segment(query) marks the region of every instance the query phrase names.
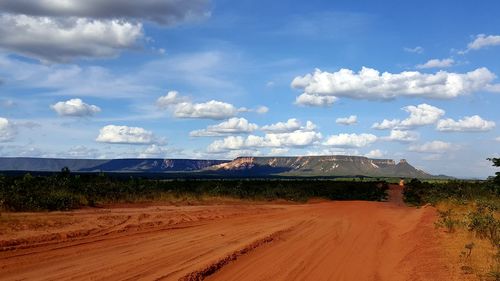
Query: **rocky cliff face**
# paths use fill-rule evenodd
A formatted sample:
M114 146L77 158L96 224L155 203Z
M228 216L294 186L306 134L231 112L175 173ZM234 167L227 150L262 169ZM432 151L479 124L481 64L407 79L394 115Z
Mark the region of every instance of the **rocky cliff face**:
M270 174L305 176L357 176L361 175L365 176L384 177L419 177L424 178L433 176L411 166L406 160L402 159L397 165L393 159L371 159L359 156L352 156L335 155L331 156L309 156L287 157L240 157L230 162L217 165L207 168L210 170L222 172L231 172L240 173L245 172L249 173Z

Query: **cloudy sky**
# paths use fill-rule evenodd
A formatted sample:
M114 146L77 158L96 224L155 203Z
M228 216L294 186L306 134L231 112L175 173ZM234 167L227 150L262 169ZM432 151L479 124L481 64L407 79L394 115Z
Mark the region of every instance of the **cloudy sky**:
M498 1L423 1L334 1L290 1L166 0L0 0L0 156L66 157L71 158L117 158L138 157L227 159L246 155L314 155L337 154L362 155L375 158L407 159L412 164L431 173L465 177L486 177L494 172L486 158L500 155L500 22Z

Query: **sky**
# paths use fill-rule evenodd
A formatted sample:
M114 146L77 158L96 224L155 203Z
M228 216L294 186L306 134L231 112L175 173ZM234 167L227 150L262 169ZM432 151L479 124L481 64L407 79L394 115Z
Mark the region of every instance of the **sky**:
M500 156L500 22L499 1L327 1L127 0L0 0L0 156L21 157L98 158L183 158L230 159L240 156L355 155L374 158L405 159L418 168L433 174L443 174L464 178L484 178L496 172L486 158Z

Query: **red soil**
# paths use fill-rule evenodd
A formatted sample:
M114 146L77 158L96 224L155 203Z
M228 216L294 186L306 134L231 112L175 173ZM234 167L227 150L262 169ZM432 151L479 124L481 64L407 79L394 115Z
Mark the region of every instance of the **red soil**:
M299 205L264 205L168 206L90 210L63 213L29 214L30 219L38 216L39 228L27 227L10 231L4 226L0 235L0 280L254 280L459 280L448 270L447 261L434 228L435 210L430 207L418 209L402 205L400 190L393 186L390 202L329 202ZM45 225L41 222L65 220L72 223Z

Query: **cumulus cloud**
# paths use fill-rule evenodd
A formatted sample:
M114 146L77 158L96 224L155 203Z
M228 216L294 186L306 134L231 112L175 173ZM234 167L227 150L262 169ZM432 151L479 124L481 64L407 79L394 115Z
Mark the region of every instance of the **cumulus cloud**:
M364 147L372 144L378 139L376 135L370 134L366 134L343 134L333 135L327 138L327 139L323 144L328 146L347 147Z
M292 118L287 120L287 122L278 122L274 124L262 126L261 130L268 132L280 133L294 131L300 129L301 125L299 120L295 118Z
M401 108L410 114L409 117L401 121L398 127L407 128L411 128L426 125L433 124L438 121L439 118L445 114L445 111L441 109L424 103L417 106L408 106Z
M296 118L293 118L289 119L285 122L279 122L261 127L261 130L270 133L279 133L292 132L298 130L308 131L312 131L316 129L317 127L313 122L309 121L307 121L305 126L302 126L301 122L297 119Z
M206 129L191 131L189 136L196 137L215 136L219 136L227 134L233 134L250 133L258 129L258 124L250 123L247 119L243 118L237 118L235 117L215 125L208 126Z
M490 121L482 119L479 115L470 116L466 117L457 121L450 118L446 119L439 120L436 127L438 131L449 132L475 132L488 131L494 128L496 124L494 121Z
M165 108L169 106L173 105L186 101L186 98L182 97L181 96L178 91L169 91L166 95L159 98L157 100L156 104L161 108Z
M245 138L241 136L230 136L223 139L215 141L208 146L207 151L211 153L219 153L234 150L249 149L262 147L275 148L298 147L305 147L317 143L322 137L320 133L312 131L303 131L299 130L294 132L284 133L270 133L263 136L250 135Z
M66 0L62 1L40 0L18 0L14 1L6 0L0 0L0 9L11 13L35 16L68 17L74 17L100 19L123 19L140 21L145 20L164 25L171 25L183 22L201 19L210 15L208 0L192 0L188 1L180 0L145 0L141 1L133 0L87 0L83 1L79 0Z
M118 126L114 125L108 125L102 128L101 128L98 136L95 141L99 142L117 144L151 144L157 141L156 140L152 132L139 127Z
M56 104L50 106L59 116L63 116L80 117L92 116L97 113L101 111L101 110L98 106L92 105L85 103L80 99L69 99L71 100L57 102Z
M200 103L183 102L176 105L173 113L175 117L180 118L199 118L219 120L235 116L238 112L238 109L231 104L214 100L211 101Z
M296 98L295 104L303 106L322 107L328 107L332 105L337 99L336 97L332 96L323 96L312 94L303 93Z
M300 76L294 78L291 84L293 88L304 90L301 96L334 97L346 97L358 99L379 100L383 100L392 99L403 96L410 97L420 97L448 99L468 94L491 87L491 83L495 80L496 76L486 68L480 68L463 74L441 71L434 74L428 74L415 71L406 71L399 73L380 72L371 68L364 67L357 73L349 69L342 69L332 73L316 69L313 73Z
M373 124L371 128L380 130L389 129L407 129L436 123L445 113L445 111L441 109L424 103L416 106L412 106L412 105L401 108L408 113L409 113L409 117L403 120L396 119L390 120L385 119L379 123L378 122Z
M8 142L13 140L17 133L17 131L13 123L7 119L5 118L0 117L0 142Z
M357 117L356 115L352 115L348 117L338 118L337 117L336 122L337 124L346 125L352 125L357 123Z
M422 153L443 153L450 150L454 149L454 145L450 143L441 141L430 141L432 142L427 142L423 144L417 145L411 145L409 148L410 151Z
M379 123L379 122L374 123L372 126L373 129L382 130L391 129L396 127L400 122L400 120L396 119L391 120L385 119L383 121Z
M250 110L244 108L236 108L234 105L224 102L213 100L207 102L197 103L190 102L188 98L180 95L177 91L169 91L166 95L157 99L157 105L161 108L171 109L175 118L189 118L208 119L219 120L233 117L240 112L246 112Z
M405 142L411 142L417 140L419 137L418 133L410 131L400 130L393 129L392 131L391 129L390 135L382 138L382 140L390 141Z
M490 35L480 34L476 36L476 37L473 41L468 44L466 52L472 50L477 50L492 46L499 46L500 44L500 35Z
M453 59L449 58L445 59L441 59L443 60L437 59L432 59L423 64L420 64L415 67L418 69L439 68L445 68L453 66L455 62Z
M384 154L381 150L377 149L369 151L366 155L365 153L365 157L372 158L380 158L384 156Z
M48 17L36 17L24 15L0 14L0 48L47 62L67 62L77 58L104 58L117 56L121 50L136 47L136 42L143 37L142 24L127 22L119 20L95 20L83 18L72 18L61 20Z
M424 48L420 46L415 46L417 47L411 48L406 47L405 46L404 51L411 53L415 53L419 54L423 53L424 49Z
M4 12L0 16L0 47L18 54L38 59L44 62L67 62L80 58L102 58L115 57L123 50L137 47L139 39L143 38L143 21L149 21L168 26L205 18L210 16L208 0L194 0L190 1L174 0L148 0L144 1L126 0L88 0L84 1L74 0L57 1L49 0L22 0L16 1L0 0L0 10Z

